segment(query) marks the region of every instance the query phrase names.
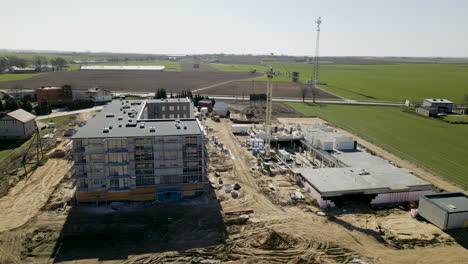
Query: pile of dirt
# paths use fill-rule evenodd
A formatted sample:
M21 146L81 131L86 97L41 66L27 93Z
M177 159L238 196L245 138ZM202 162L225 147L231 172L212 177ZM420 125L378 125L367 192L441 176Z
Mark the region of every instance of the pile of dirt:
M271 230L271 231L265 234L263 234L256 238L259 244L259 248L265 249L268 250L282 250L294 248L297 242L297 239L296 239L290 235L285 233L279 233L273 230Z
M211 148L209 151L209 166L212 172L213 171L222 172L231 171L233 168L232 162L230 158L227 153L220 150L216 148Z
M48 155L50 159L51 158L54 159L65 158L67 154L66 152L60 149L56 149L56 150L52 152L52 153Z
M23 249L21 252L21 259L25 259L25 258L34 256L39 255L43 252L50 252L50 248L53 247L53 242L58 239L58 233L51 229L43 227L26 234L26 236L23 242Z

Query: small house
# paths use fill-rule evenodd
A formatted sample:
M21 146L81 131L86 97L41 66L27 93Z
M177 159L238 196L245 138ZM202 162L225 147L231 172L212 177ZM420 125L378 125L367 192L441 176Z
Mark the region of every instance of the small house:
M425 99L423 102L422 106L417 109L417 112L423 115L428 116L435 116L442 113L451 113L453 108L454 103L446 99Z

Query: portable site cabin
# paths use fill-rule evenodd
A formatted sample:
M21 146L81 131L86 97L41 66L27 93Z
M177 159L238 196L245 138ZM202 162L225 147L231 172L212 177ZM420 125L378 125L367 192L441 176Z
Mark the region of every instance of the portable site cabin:
M443 230L459 228L468 228L468 196L460 192L455 193L445 193L425 195L420 197L418 210L420 215L433 224Z
M223 102L216 102L214 108L215 113L220 116L222 117L226 117L228 114L228 104L227 104Z

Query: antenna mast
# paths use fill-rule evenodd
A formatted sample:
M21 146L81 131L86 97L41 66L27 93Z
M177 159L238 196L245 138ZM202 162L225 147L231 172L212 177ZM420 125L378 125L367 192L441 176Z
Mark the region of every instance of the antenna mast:
M313 79L314 84L314 88L315 88L318 82L319 72L319 44L320 30L320 26L322 22L321 17L319 17L315 22L316 26L317 24L317 27L316 32L317 30L316 39L316 47L314 61L314 81Z
M266 140L265 145L266 157L268 160L270 156L271 146L271 125L272 103L272 85L271 80L273 77L273 70L270 66L270 68L266 73L268 79L267 82L267 91L266 112L266 116L265 120L266 130Z

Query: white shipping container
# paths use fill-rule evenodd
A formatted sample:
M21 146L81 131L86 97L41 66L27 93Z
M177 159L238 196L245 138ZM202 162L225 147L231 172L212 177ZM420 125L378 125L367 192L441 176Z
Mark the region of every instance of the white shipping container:
M235 134L243 134L247 133L248 129L248 125L233 124L232 127L232 133Z

